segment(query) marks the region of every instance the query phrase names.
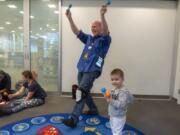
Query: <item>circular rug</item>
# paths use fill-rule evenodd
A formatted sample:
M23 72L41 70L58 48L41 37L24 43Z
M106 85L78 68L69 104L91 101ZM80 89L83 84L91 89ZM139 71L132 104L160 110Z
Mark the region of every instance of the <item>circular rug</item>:
M62 125L62 120L68 118L70 114L47 114L49 115L44 115L36 117L30 118L29 118L6 125L7 126L0 127L0 135L112 135L109 122L109 119L101 116L91 116L83 115L79 117L80 122L78 123L77 128L73 128L73 129L66 127L63 123ZM126 124L123 130L123 135L145 135L145 134L138 130Z

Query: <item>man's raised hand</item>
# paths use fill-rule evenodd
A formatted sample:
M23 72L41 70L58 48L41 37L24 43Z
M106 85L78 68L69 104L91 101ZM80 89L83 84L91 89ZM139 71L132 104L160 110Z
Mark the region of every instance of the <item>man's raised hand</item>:
M102 6L100 11L101 15L105 15L105 14L107 11L107 5L104 5Z
M66 10L66 13L65 13L68 19L72 18L71 17L71 11L70 10Z

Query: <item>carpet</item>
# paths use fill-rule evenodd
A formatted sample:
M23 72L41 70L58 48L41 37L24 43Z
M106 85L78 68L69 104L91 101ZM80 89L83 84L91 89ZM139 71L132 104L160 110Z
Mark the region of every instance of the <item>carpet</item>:
M2 127L0 127L0 135L112 135L109 122L109 119L101 116L93 116L83 115L79 117L80 122L78 123L77 128L72 129L65 126L61 121L69 117L69 114L47 114L49 115L44 115L36 117L24 119L25 120L18 121L14 123L11 123ZM123 135L145 135L144 133L137 129L127 124L126 124L123 130Z

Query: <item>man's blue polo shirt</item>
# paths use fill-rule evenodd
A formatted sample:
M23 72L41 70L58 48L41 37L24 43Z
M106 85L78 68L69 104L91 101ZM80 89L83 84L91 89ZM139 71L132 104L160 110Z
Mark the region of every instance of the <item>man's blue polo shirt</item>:
M109 49L111 41L111 37L109 35L105 36L94 36L94 37L90 35L86 34L81 31L77 37L85 44L84 49L79 60L77 67L79 72L89 72L100 71L101 73L104 64L104 60Z

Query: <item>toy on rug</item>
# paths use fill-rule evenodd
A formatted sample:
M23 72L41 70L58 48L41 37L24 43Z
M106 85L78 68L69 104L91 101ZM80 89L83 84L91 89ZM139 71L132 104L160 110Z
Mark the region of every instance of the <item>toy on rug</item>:
M98 130L94 127L85 127L85 132L84 132L80 135L103 135L98 131L96 131Z
M110 90L105 89L107 88L103 88L102 87L101 92L105 97L110 97L111 95L111 94Z
M62 135L62 134L59 130L59 129L51 125L49 125L39 130L36 134L37 135Z

